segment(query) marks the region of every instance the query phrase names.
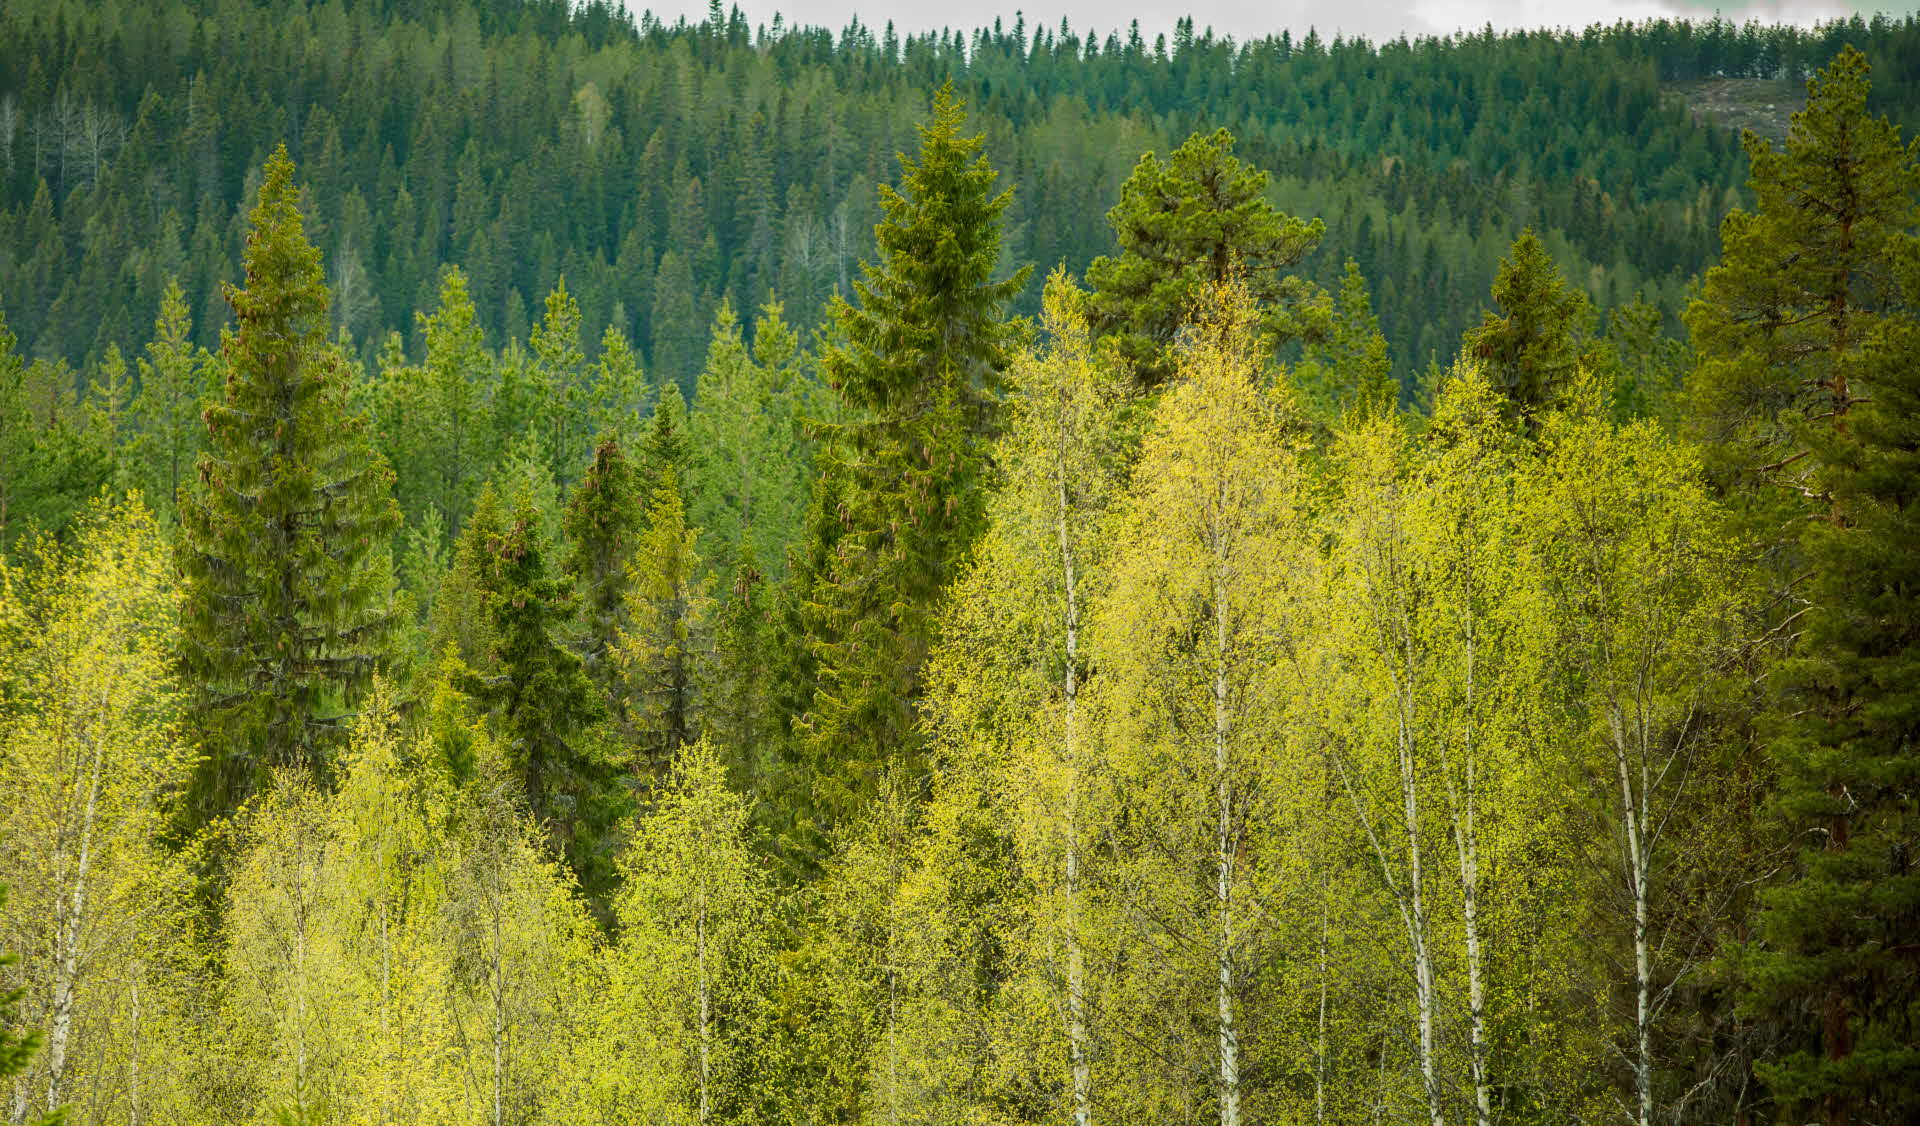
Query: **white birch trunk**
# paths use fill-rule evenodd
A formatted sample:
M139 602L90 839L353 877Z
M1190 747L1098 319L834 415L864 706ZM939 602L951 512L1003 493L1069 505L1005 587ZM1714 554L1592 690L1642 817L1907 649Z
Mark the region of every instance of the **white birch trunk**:
M1079 767L1077 717L1078 666L1077 659L1078 624L1077 577L1068 524L1068 503L1063 456L1057 480L1057 527L1064 577L1066 658L1064 676L1064 749L1069 778L1066 815L1065 885L1066 907L1068 1045L1072 1090L1073 1126L1092 1126L1090 1055L1085 1007L1084 955L1078 931L1080 862L1077 814Z
M1216 841L1216 895L1218 915L1216 958L1218 976L1217 1003L1220 1099L1219 1126L1241 1126L1238 1038L1233 999L1232 934L1232 889L1235 843L1232 819L1232 791L1229 767L1226 661L1227 627L1226 584L1224 576L1216 571L1214 587L1217 653L1213 688L1215 769L1219 820Z
M1469 985L1469 1062L1474 1093L1476 1126L1490 1126L1492 1117L1488 1037L1486 1031L1486 1003L1483 947L1478 910L1479 882L1477 827L1478 777L1478 748L1474 712L1477 705L1475 643L1470 622L1466 642L1466 737L1462 755L1463 781L1457 794L1449 777L1448 794L1453 807L1456 850L1462 890L1464 939L1466 948Z
M707 915L704 903L700 907L696 921L699 1025L699 1120L703 1125L710 1120L710 1057L711 1023L710 994L707 964Z
M1653 959L1649 935L1647 808L1649 780L1643 755L1640 788L1636 791L1627 739L1617 704L1608 708L1621 793L1627 865L1634 910L1633 933L1636 999L1634 1068L1639 1126L1651 1126L1654 1114L1651 1037L1651 983Z
M47 1108L50 1113L60 1106L74 1011L74 995L80 968L81 933L85 915L87 884L92 856L91 848L102 778L104 750L97 742L91 741L92 753L73 880L67 891L65 909L56 937L55 972L47 1060Z

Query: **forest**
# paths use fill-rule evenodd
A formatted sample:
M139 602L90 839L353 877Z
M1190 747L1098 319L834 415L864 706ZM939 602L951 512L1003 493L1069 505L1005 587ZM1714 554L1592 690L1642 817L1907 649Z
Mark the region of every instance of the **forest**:
M1666 21L1378 43L1285 34L1238 44L1181 20L1172 39L1013 25L960 34L749 26L737 10L670 25L595 0L17 0L0 11L0 1090L11 1125L1130 1124L1912 1123L1920 1120L1920 145L1920 20L1855 19L1808 28ZM1698 119L1674 84L1706 79L1803 85L1806 101L1774 137Z

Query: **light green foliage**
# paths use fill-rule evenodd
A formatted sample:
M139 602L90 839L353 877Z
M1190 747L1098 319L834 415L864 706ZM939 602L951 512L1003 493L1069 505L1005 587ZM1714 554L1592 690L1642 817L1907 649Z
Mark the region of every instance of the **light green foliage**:
M644 775L662 773L682 746L694 740L698 729L695 694L708 653L707 618L711 612L710 581L702 572L696 546L697 532L687 526L684 507L674 478L669 472L654 492L646 514L647 528L638 538L628 566L625 618L611 652L623 707L635 744L634 772Z
M190 318L178 279L169 279L154 325L154 336L137 362L140 386L131 408L140 435L136 444L139 482L163 518L171 521L202 444L203 427L200 421L201 402L213 392L213 359L190 341Z
M531 334L530 345L534 360L530 374L535 407L535 428L555 479L570 483L589 454L592 395L582 346L580 309L562 277L546 299L544 315Z
M648 384L638 355L616 318L606 329L601 342L599 358L591 367L591 402L588 409L589 433L614 435L625 449L636 448L642 431L644 413L648 398Z
M1161 1119L1204 1115L1224 1126L1285 1113L1284 1104L1250 1096L1243 1077L1283 1063L1253 1053L1249 1035L1274 1007L1288 1003L1264 972L1281 956L1261 907L1296 862L1305 810L1319 791L1315 767L1287 723L1294 653L1307 635L1305 590L1315 567L1304 517L1304 480L1283 428L1295 406L1284 389L1264 390L1267 358L1251 293L1232 281L1207 290L1135 468L1134 485L1115 532L1115 573L1094 614L1103 743L1127 812L1114 832L1128 932L1120 941L1133 971L1109 998L1108 1018L1133 1034L1109 1039L1109 1066L1128 1078L1127 1116Z
M1712 941L1745 872L1729 846L1741 834L1737 821L1750 799L1709 721L1728 696L1738 616L1745 594L1739 545L1707 491L1698 452L1646 421L1616 427L1596 386L1589 386L1570 410L1546 420L1541 458L1526 471L1521 497L1523 523L1542 572L1558 696L1567 706L1567 787L1589 800L1572 803L1583 831L1569 841L1601 875L1587 890L1593 937L1613 947L1607 995L1618 999L1608 1016L1634 1076L1633 1120L1644 1124L1683 1114L1710 1092L1669 1079L1683 1062L1677 1042L1703 1019L1671 1004L1675 989L1704 974Z
M946 616L948 636L931 660L929 713L938 759L920 873L907 890L909 907L940 974L926 984L923 1019L938 1034L909 1053L940 1074L934 1090L951 1088L951 1076L982 1068L992 1079L964 1101L977 1108L1034 1083L1059 1092L1049 1106L1090 1114L1095 1098L1092 1061L1099 1038L1093 926L1095 845L1112 805L1081 696L1090 669L1088 609L1108 564L1103 523L1123 487L1118 418L1127 398L1125 379L1111 350L1096 350L1086 320L1083 294L1059 271L1047 282L1042 344L1019 355L1009 371L1008 430L996 447L1003 480L989 504L989 526L973 566L956 587ZM1008 961L998 972L986 963L1002 949ZM982 996L977 981L997 977L994 990Z
M746 804L727 787L725 767L713 747L703 740L680 747L653 809L637 822L624 870L625 885L616 905L621 939L609 953L606 1001L597 1009L604 1054L599 1072L590 1078L605 1120L696 1124L754 1121L760 1086L773 1086L782 1078L756 1050L767 1020L768 950L765 943L769 889L748 841Z
M137 501L98 503L76 524L69 547L43 541L29 574L0 570L0 642L9 650L0 670L0 835L13 890L0 913L0 947L20 956L0 971L0 991L21 990L20 1027L37 1032L46 1049L32 1059L15 1089L17 1114L45 1113L67 1103L118 1116L160 1097L170 1051L166 990L157 986L185 954L183 922L191 910L193 848L172 849L162 843L195 758L179 730L183 698L171 661L179 594L154 517Z
M688 488L692 521L705 535L713 574L732 576L744 558L758 559L774 582L783 574L786 551L798 534L812 464L800 428L801 412L807 400L808 379L800 370L798 340L782 318L779 305L768 305L757 324L753 352L750 356L731 306L723 300L716 315L706 363L699 376L688 429L690 446L700 454Z
M1413 1036L1412 1078L1396 1099L1438 1121L1459 1100L1483 1123L1514 1108L1578 1108L1585 1093L1576 1081L1593 1050L1580 1023L1555 1024L1539 1016L1539 998L1567 995L1571 931L1555 928L1572 896L1554 793L1563 783L1538 743L1538 699L1545 616L1513 497L1520 446L1501 395L1475 365L1465 365L1444 385L1434 419L1419 446L1411 446L1391 419L1365 423L1344 438L1340 456L1344 486L1327 607L1324 666L1335 678L1319 707L1348 832L1360 835L1393 914Z
M399 475L401 504L410 528L418 526L429 507L438 513L442 527L452 534L464 526L495 450L488 410L497 376L473 307L465 274L456 267L448 267L441 278L437 310L417 315L419 331L425 342L425 357L418 366L383 367L379 396L384 451Z

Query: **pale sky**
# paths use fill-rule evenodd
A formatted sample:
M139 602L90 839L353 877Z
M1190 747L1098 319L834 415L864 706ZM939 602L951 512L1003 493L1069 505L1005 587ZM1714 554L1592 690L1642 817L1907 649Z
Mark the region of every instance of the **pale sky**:
M1491 22L1496 28L1586 26L1592 23L1663 16L1708 19L1717 11L1738 23L1750 18L1771 22L1810 23L1860 11L1905 14L1915 10L1915 0L1886 0L1865 5L1827 0L1472 0L1189 0L1185 3L1150 0L953 0L941 4L914 0L738 0L751 24L766 24L778 10L789 25L823 25L838 31L854 13L877 31L890 19L901 32L989 26L997 15L1010 26L1015 12L1024 10L1028 24L1056 27L1064 15L1080 35L1091 27L1104 36L1137 18L1149 44L1157 32L1170 32L1177 16L1192 13L1196 26L1243 39L1291 29L1297 37L1312 25L1327 39L1337 32L1376 39L1478 29ZM691 22L706 18L707 0L627 0L636 12L647 7L667 23L683 15Z

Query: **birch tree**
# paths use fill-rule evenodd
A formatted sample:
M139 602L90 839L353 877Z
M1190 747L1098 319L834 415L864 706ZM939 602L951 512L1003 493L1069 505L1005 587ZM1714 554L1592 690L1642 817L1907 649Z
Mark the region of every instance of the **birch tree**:
M766 956L759 927L769 901L763 877L747 843L748 812L745 803L727 788L725 769L716 751L703 739L679 749L659 805L637 823L618 906L622 938L610 957L609 1027L601 1034L614 1040L606 1064L618 1074L606 1080L612 1101L623 1114L644 1121L704 1124L740 1120L751 1103L757 1065L751 1051L753 1030L761 1023L760 979Z
M1310 770L1294 758L1285 721L1300 581L1312 568L1300 508L1301 475L1282 428L1291 407L1288 395L1261 389L1265 365L1254 308L1244 286L1230 283L1210 291L1198 309L1134 473L1135 486L1119 518L1113 583L1094 616L1095 656L1109 703L1106 733L1118 786L1128 794L1123 895L1137 980L1130 986L1142 1044L1125 1057L1132 1066L1164 1073L1166 1083L1131 1113L1186 1117L1208 1107L1223 1126L1240 1126L1247 1094L1243 1045L1254 968L1269 956L1262 884L1280 867ZM1268 989L1261 1002L1280 1003Z
M184 937L190 898L192 850L172 852L158 842L176 809L194 758L178 729L181 701L170 658L179 599L154 517L138 499L98 503L78 524L69 547L42 542L31 575L0 568L0 641L9 651L0 678L0 860L14 887L0 915L0 948L21 952L21 960L0 970L0 989L23 989L21 1018L46 1044L10 1091L10 1118L15 1124L68 1103L84 1104L95 1114L123 1114L141 1098L137 1060L144 1031L125 994L148 960L164 959Z
M1724 909L1729 890L1717 864L1682 865L1682 856L1713 857L1712 839L1734 828L1714 813L1711 723L1733 637L1732 618L1739 605L1738 544L1707 492L1697 453L1645 421L1616 430L1591 402L1548 421L1545 454L1530 479L1526 522L1548 562L1546 588L1559 628L1554 649L1564 666L1578 762L1603 803L1605 829L1594 843L1608 877L1596 909L1620 889L1629 953L1621 982L1631 1000L1623 1053L1633 1078L1629 1118L1639 1126L1678 1118L1685 1103L1670 1103L1660 1081L1665 1052L1654 1040L1668 1005L1711 954L1707 928L1691 925Z

